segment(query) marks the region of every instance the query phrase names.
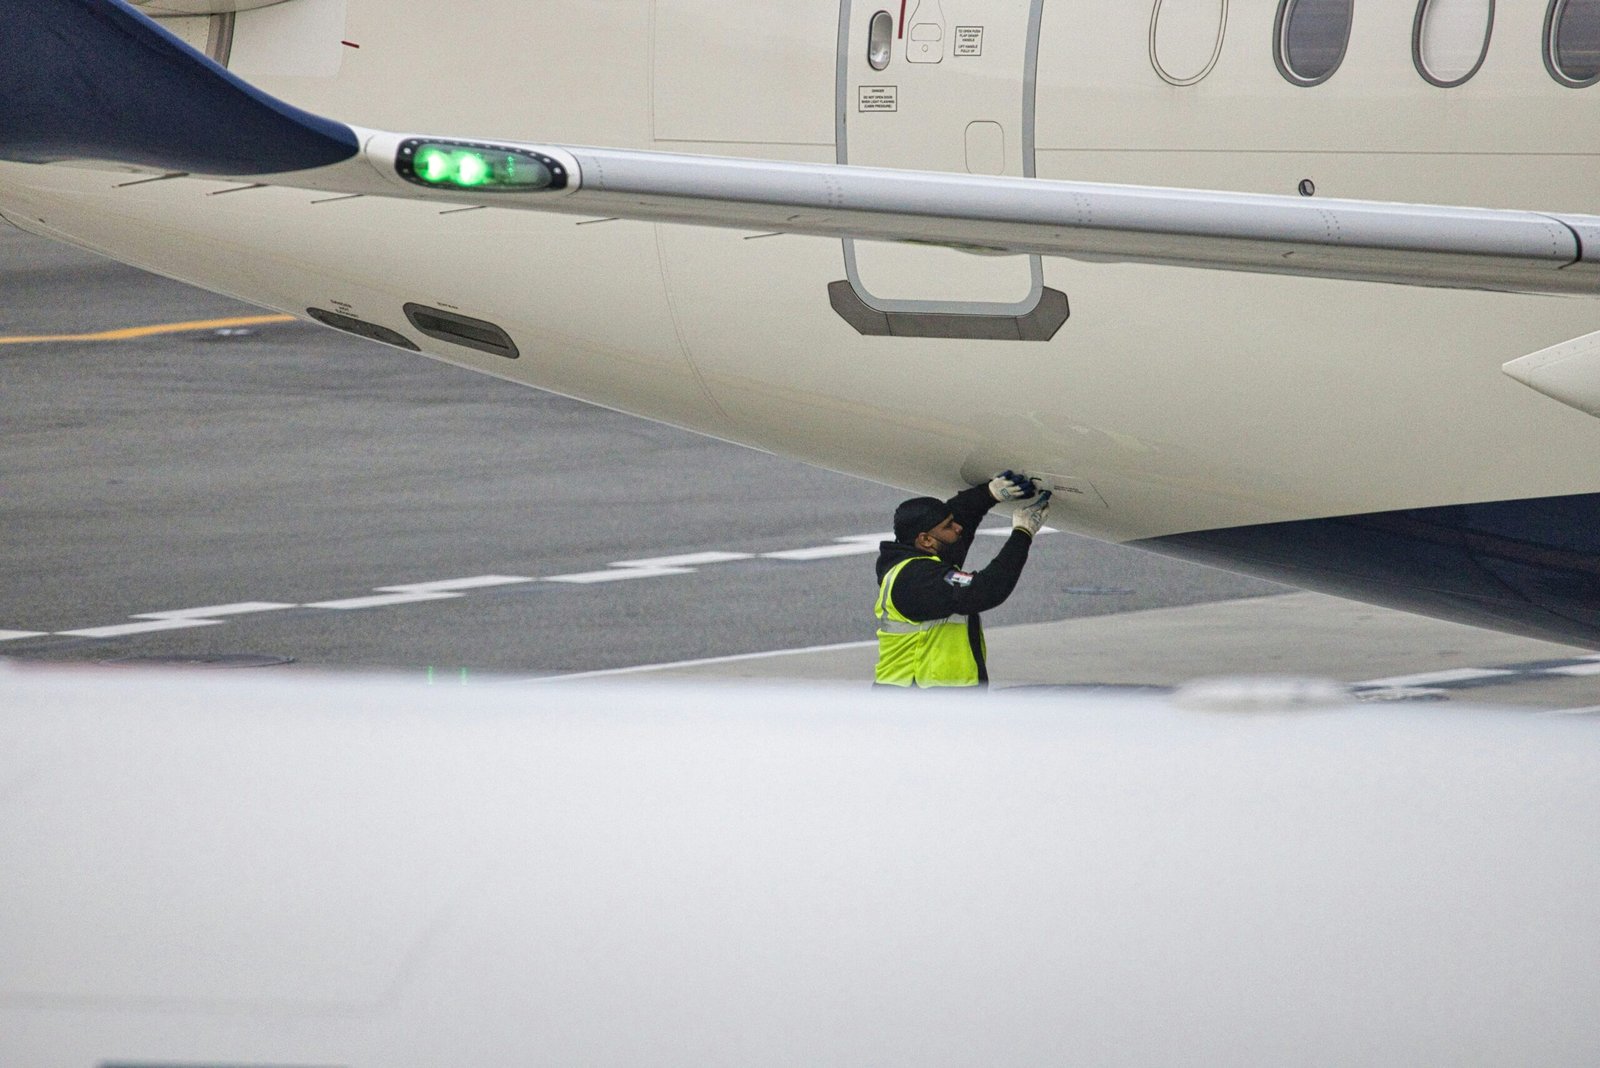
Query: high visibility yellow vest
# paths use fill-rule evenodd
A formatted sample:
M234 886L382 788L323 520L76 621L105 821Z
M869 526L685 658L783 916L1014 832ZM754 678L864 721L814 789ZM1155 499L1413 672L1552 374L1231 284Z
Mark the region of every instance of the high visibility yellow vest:
M875 609L879 650L876 677L878 684L907 687L977 686L980 682L977 664L971 649L967 616L959 614L919 623L911 621L894 607L892 595L894 581L905 567L916 559L938 560L935 556L907 558L889 570L881 582Z

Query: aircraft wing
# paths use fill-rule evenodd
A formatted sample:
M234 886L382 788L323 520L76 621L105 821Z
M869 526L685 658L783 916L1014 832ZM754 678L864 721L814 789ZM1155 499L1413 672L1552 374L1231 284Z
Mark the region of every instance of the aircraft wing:
M1287 1064L1594 1065L1600 1044L1600 718L1406 703L1344 706L1316 688L1193 687L1177 698L1008 690L887 700L865 688L599 680L428 687L418 678L0 664L0 1063L17 1068L284 1066L525 1068L530 1065L1065 1064L1274 1068Z
M1039 255L1455 288L1550 294L1600 294L1600 216L1293 197L714 157L607 148L416 135L365 129L302 112L251 87L119 0L0 0L0 45L32 62L7 64L0 73L0 159L28 162L101 161L165 173L228 178L319 190L833 237L925 243L987 253Z

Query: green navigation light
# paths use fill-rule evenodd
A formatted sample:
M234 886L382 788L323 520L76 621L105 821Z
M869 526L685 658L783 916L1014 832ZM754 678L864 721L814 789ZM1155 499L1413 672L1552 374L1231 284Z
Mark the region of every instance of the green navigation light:
M449 180L453 168L449 153L437 147L429 146L417 152L415 160L415 169L418 176L429 183L443 183Z
M426 142L419 140L406 143L397 164L402 176L419 184L464 190L517 192L567 187L567 173L558 160L537 151L468 142Z
M455 156L456 184L465 187L475 187L485 184L494 178L492 167L482 155L470 152L457 152Z

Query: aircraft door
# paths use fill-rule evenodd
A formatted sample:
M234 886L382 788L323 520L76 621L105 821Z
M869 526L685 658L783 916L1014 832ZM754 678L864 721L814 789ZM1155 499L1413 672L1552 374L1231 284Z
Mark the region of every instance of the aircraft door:
M1034 175L1034 89L1042 0L841 0L836 111L837 160L847 164L993 175ZM1036 340L1051 336L1066 317L1065 296L1043 288L1042 264L1038 256L999 256L939 247L845 239L846 280L830 287L835 309L862 332Z

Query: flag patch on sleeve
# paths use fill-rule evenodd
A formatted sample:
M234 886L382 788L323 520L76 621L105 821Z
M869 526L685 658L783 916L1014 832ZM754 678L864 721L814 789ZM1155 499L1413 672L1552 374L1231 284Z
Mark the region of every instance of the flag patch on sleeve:
M970 586L975 574L957 570L951 570L944 576L944 581L951 586L964 588Z

